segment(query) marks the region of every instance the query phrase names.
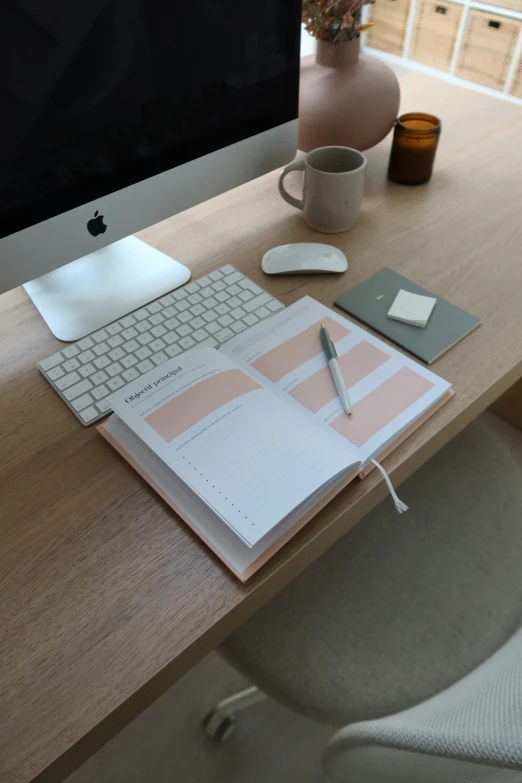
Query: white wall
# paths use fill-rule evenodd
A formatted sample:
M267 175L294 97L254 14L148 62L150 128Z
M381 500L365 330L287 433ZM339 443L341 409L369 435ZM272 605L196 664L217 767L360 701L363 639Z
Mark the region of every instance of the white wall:
M301 56L304 56L315 53L316 42L315 38L308 33L303 26L302 30L301 41Z

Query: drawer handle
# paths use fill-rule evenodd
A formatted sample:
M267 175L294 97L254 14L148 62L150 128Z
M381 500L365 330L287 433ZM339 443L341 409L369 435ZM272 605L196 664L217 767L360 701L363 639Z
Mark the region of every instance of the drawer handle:
M489 20L488 25L489 27L493 28L498 29L501 27L501 23L499 21Z
M437 6L436 7L436 13L444 15L447 13L447 8L443 6L439 5Z

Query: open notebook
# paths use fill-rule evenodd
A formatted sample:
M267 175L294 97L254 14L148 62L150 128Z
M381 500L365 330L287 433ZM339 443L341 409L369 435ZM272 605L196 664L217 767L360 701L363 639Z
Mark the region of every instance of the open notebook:
M240 579L244 581L351 480L444 402L450 394L450 384L308 296L290 307L227 342L219 351L209 348L194 348L158 367L113 394L108 400L115 413L99 428L101 433L138 471ZM341 408L321 346L319 324L325 323L336 346L354 413L349 418Z

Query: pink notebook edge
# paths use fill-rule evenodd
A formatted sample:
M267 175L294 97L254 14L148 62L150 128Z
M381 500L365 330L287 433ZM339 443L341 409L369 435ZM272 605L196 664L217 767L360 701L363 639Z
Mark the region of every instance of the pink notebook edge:
M334 487L311 509L305 514L255 561L241 573L228 560L217 547L215 547L197 527L194 521L178 507L156 483L153 479L106 429L106 421L96 428L100 434L128 463L187 525L243 584L262 567L314 517L358 476L362 480L376 467L372 465L363 470L356 468L347 475L339 484ZM451 388L447 393L413 424L392 444L385 451L378 455L379 460L385 459L426 421L456 394Z

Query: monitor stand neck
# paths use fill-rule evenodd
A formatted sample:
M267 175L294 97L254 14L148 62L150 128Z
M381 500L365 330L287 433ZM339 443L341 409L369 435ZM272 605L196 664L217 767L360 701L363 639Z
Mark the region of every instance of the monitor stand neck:
M74 261L24 285L26 291L54 335L62 341L75 341L103 327L187 282L191 274L188 268L135 237L131 236Z

